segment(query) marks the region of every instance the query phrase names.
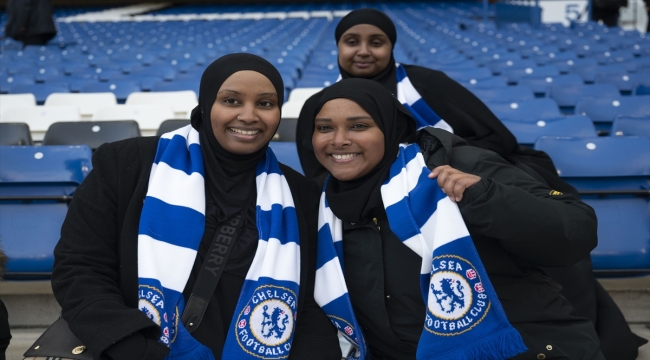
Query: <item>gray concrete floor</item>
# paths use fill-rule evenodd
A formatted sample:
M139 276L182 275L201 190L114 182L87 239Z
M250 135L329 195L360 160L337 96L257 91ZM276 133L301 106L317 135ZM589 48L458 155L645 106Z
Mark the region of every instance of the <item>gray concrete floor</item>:
M6 360L23 360L23 354L29 346L31 346L45 329L46 328L27 328L23 329L20 328L16 329L12 329L12 339L6 354ZM644 324L631 324L632 331L640 336L650 340L650 330ZM639 353L638 360L650 360L650 341L649 343L641 347ZM609 359L613 360L617 359Z

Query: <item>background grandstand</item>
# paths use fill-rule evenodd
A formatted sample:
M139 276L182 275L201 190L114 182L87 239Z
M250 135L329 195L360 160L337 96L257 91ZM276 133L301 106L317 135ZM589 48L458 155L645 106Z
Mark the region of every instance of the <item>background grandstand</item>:
M484 7L481 3L445 2L322 3L204 4L199 5L135 4L131 1L101 1L102 7L88 7L88 1L58 1L71 6L54 8L58 35L46 46L26 46L5 36L6 13L0 15L0 243L10 258L5 282L0 283L0 296L8 308L15 336L7 359L17 359L60 311L50 292L48 279L52 266L52 251L73 192L91 169L91 151L106 141L159 134L186 124L197 101L199 80L204 68L217 57L234 52L250 52L266 58L280 70L285 84L284 118L271 146L281 161L301 171L295 147L295 122L304 101L315 92L336 81L339 74L333 32L340 18L353 9L371 6L386 12L396 24L399 38L394 53L397 61L429 67L446 73L482 99L524 145L543 150L553 158L560 175L581 191L584 200L596 209L599 217L599 244L592 254L595 269L637 333L650 339L650 332L641 325L650 323L650 139L650 36L638 30L646 26L625 12L620 20L626 28L609 27L587 20L586 1L563 2L564 9L555 10L561 1L544 1L542 16L535 6L500 4ZM645 345L638 359L650 359L650 345Z

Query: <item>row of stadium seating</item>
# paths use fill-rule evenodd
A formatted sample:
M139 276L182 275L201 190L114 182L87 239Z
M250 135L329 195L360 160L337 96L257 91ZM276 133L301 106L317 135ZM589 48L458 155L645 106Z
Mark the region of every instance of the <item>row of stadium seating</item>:
M283 108L283 122L271 146L280 160L300 171L294 140L296 119L304 101L315 92L337 80L339 74L333 34L338 10L352 9L351 5L287 5L177 6L116 22L80 22L73 17L83 12L72 9L57 10L59 33L51 45L24 47L9 38L0 43L0 92L10 95L0 95L0 135L8 134L9 127L23 132L23 144L42 140L42 146L0 146L0 238L10 258L9 276L15 278L48 277L52 264L52 249L75 189L90 170L92 149L106 141L166 131L162 125L173 128L187 124L191 109L195 106L201 73L207 64L223 54L242 51L255 53L271 61L282 74L288 99ZM593 253L595 269L605 275L650 273L650 94L650 38L637 32L605 27L591 22L567 27L547 23L536 29L521 23L498 28L492 23L479 21L481 9L474 4L410 2L372 4L389 14L397 26L399 39L394 52L396 61L440 69L481 98L515 135L520 143L548 152L562 177L581 190L583 199L595 209L599 218L599 244ZM305 10L304 18L281 16L256 20L251 12L270 14ZM228 14L240 20L212 20L212 13ZM49 116L67 107L67 115ZM311 15L319 11L329 12L329 17ZM0 14L0 30L7 18ZM165 123L166 119L186 119ZM72 146L46 144L77 144Z
M609 274L616 273L630 274L645 271L650 267L650 229L648 225L649 210L647 197L650 192L650 138L621 136L617 137L566 138L542 137L536 142L535 148L547 152L555 161L559 174L582 192L584 201L595 209L599 217L599 245L592 253L595 269ZM83 146L0 146L0 156L3 160L0 164L0 230L6 251L11 260L8 266L8 278L28 278L48 276L52 266L52 250L58 239L59 229L74 191L91 169L91 148ZM280 161L301 171L294 142L271 142L271 147Z

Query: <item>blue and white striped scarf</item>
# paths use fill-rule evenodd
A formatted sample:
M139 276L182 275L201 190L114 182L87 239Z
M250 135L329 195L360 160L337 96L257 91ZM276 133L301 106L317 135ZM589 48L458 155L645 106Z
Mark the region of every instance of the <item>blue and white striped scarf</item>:
M381 193L391 229L403 243L422 258L420 277L421 292L427 309L422 333L417 350L417 359L467 359L502 360L527 350L520 335L510 324L491 284L460 213L458 206L443 193L436 181L428 178L429 171L417 144L400 145L400 153L391 167L389 176L382 185ZM315 291L315 299L338 329L356 349L346 359L366 359L368 350L354 313L344 278L343 262L342 221L332 214L324 191L320 199L319 222L319 237Z
M446 130L453 133L453 128L445 121L433 111L421 96L412 84L409 79L405 69L402 65L396 62L397 86L397 97L398 101L407 108L415 120L418 129L429 126ZM336 82L343 80L340 74Z
M150 175L149 185L140 220L138 243L139 309L161 327L160 342L172 349L166 359L214 360L211 350L194 339L179 321L185 305L182 293L190 275L204 231L205 215L204 170L198 132L189 126L161 136ZM265 158L258 163L256 171L257 198L256 203L256 220L259 236L257 250L241 291L222 354L224 359L284 359L288 357L294 333L300 277L300 241L296 212L290 190L272 150L268 148Z
M398 63L396 64L397 84L397 95L398 101L407 108L415 120L418 128L429 126L446 130L453 133L452 127L433 111L413 86L407 75L405 68Z

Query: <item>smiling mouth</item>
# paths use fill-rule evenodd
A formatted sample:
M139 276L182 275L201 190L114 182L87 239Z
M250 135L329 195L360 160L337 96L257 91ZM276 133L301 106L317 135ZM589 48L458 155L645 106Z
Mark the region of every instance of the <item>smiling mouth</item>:
M355 154L331 154L331 157L335 160L343 161L350 160L359 155L358 153L353 153Z
M229 128L229 131L239 134L246 135L250 136L255 135L261 132L260 130L245 130L233 128Z

